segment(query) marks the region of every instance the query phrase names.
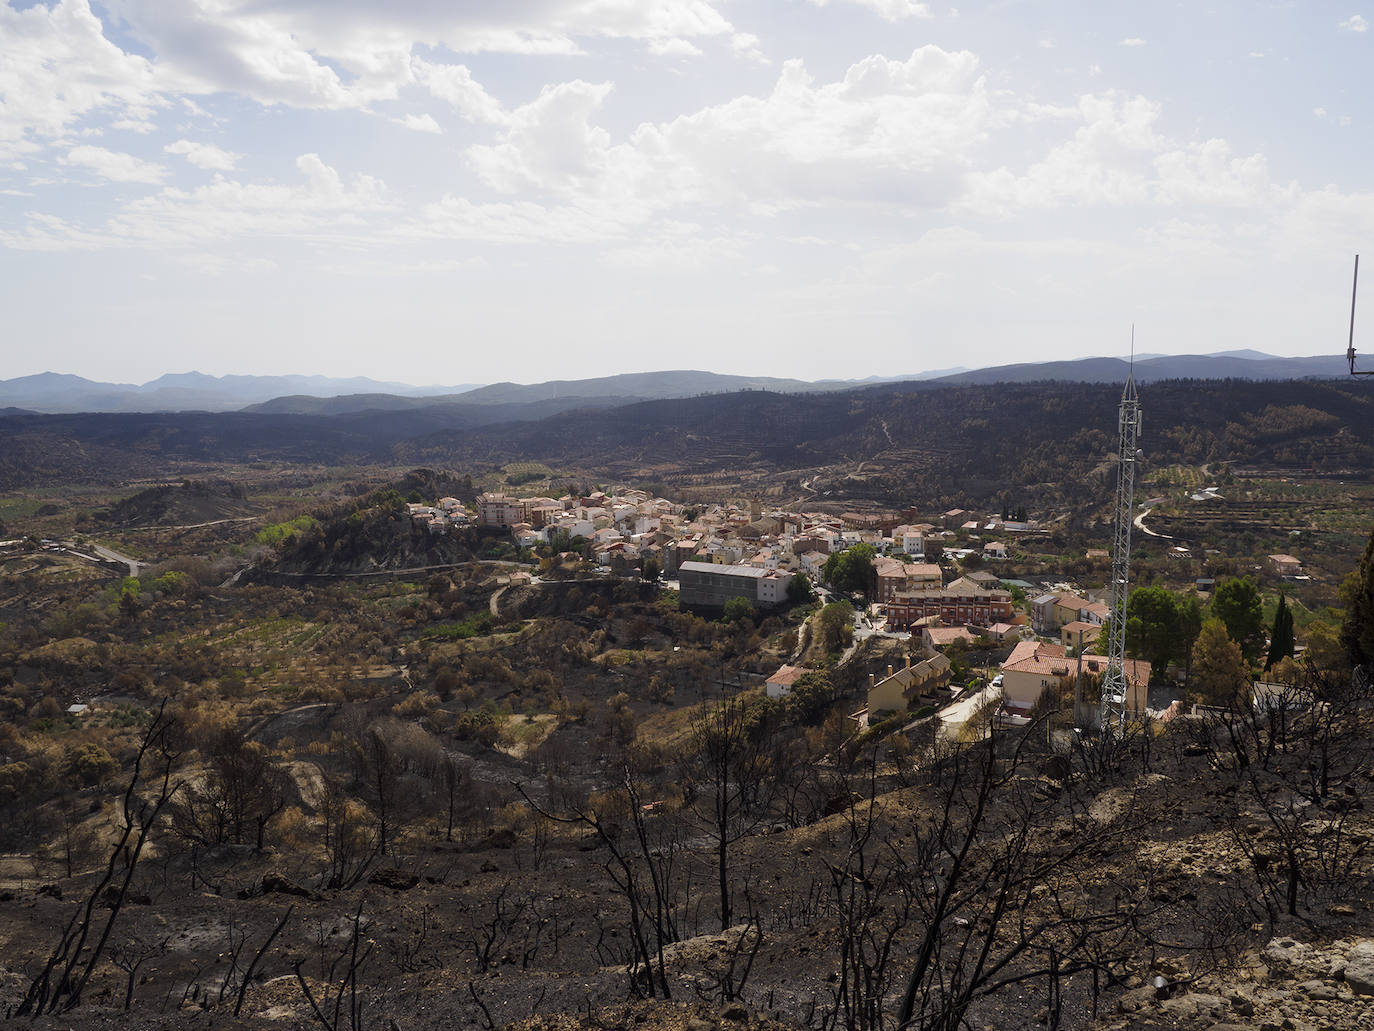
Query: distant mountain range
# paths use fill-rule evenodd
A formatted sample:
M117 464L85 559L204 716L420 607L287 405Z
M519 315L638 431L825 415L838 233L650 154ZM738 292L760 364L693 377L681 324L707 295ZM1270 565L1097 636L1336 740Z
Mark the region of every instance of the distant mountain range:
M758 390L726 391L621 404L609 397L434 405L406 410L366 410L329 415L253 412L0 414L0 491L49 484L218 475L224 463L322 464L443 469L503 476L512 462L540 462L562 475L584 475L592 482L653 482L695 498L705 491L767 492L783 485L787 498L859 498L899 508L918 495L937 507L1017 500L1029 504L1077 504L1076 497L1107 498L1120 382L900 382L808 394ZM1149 427L1146 460L1157 466L1218 462L1360 479L1374 466L1374 383L1345 377L1296 380L1167 380L1141 389Z
M1133 364L1118 358L1091 358L1067 361L1015 364L962 372L937 378L935 382L953 384L1021 383L1044 381L1063 381L1101 383L1123 382L1131 370L1140 383L1179 379L1240 379L1256 381L1341 378L1349 374L1343 354L1285 358L1250 350L1238 350L1208 355L1155 356L1136 360Z
M48 373L0 381L0 408L51 414L106 412L244 411L272 415L342 415L365 412L403 412L440 407L452 423L473 425L543 418L561 411L751 390L781 393L813 393L839 391L889 383L914 382L968 385L1049 381L1100 383L1123 382L1131 366L1120 358L1088 358L1076 360L1015 364L972 370L957 368L896 377L820 381L731 375L685 370L623 374L577 380L558 380L526 385L511 383L423 387L361 378L340 379L321 376L211 376L199 373L170 374L141 385L101 383L72 375ZM1134 363L1135 377L1142 382L1181 379L1279 380L1344 377L1347 369L1341 354L1283 359L1249 349L1214 354L1142 357Z
M165 375L142 385L95 382L79 376L50 372L0 381L0 408L17 408L40 413L206 411L230 411L292 393L325 397L366 392L407 397L457 393L472 389L472 384L435 387L419 387L396 382L382 382L360 377L230 375L218 377L195 372Z
M500 421L523 420L522 409L532 418L540 418L558 411L751 390L765 390L778 393L831 392L898 380L886 379L805 381L796 379L731 375L689 370L675 370L646 373L631 373L577 380L559 380L527 385L505 382L437 396L411 397L372 393L330 397L287 396L248 407L244 411L272 414L345 414L363 411L407 411L439 405L471 410L474 418L484 423L492 422L499 408L504 413Z

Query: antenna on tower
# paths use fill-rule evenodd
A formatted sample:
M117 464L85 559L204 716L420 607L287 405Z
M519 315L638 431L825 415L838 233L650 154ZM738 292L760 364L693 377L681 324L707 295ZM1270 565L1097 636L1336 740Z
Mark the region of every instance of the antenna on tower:
M1358 371L1355 367L1356 350L1353 345L1353 339L1356 299L1358 283L1358 273L1359 255L1356 253L1354 263L1354 273L1352 285L1352 297L1347 358L1351 375L1374 375L1374 371Z
M1134 329L1132 325L1131 342L1131 363L1119 406L1118 472L1116 502L1113 522L1112 575L1110 587L1110 617L1108 637L1108 662L1102 685L1100 716L1103 742L1124 730L1129 685L1125 670L1126 607L1128 592L1135 465L1139 456L1137 444L1141 426L1141 409L1133 373Z

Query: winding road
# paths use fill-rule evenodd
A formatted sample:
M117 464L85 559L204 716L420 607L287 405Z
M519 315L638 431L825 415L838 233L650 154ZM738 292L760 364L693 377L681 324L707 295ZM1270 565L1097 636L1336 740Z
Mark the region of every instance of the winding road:
M1144 522L1145 517L1153 511L1153 508L1146 508L1139 513L1133 520L1133 525L1146 535L1160 539L1173 540L1174 538L1170 535L1158 533L1149 529Z

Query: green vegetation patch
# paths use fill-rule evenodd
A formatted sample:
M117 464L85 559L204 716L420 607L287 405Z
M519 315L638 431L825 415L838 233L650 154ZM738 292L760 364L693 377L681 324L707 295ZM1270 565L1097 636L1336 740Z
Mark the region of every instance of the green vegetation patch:
M460 622L437 623L425 628L421 635L423 639L443 641L465 640L480 636L487 636L493 632L494 622L490 612L479 612L471 615Z
M309 515L302 515L288 521L270 524L259 531L255 538L259 544L275 547L294 541L299 535L318 530L321 525L317 519Z

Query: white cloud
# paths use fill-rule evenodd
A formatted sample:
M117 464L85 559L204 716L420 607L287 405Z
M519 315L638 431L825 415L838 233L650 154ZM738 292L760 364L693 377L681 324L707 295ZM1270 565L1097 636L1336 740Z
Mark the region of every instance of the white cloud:
M1295 194L1296 186L1281 187L1273 184L1263 155L1235 157L1227 141L1215 139L1180 145L1160 132L1161 106L1143 97L1110 92L1081 97L1077 117L1081 123L1070 139L1052 146L1044 157L1019 174L1004 168L989 172L973 172L967 177L968 192L958 206L974 212L1006 218L1026 208L1141 205L1263 209Z
M154 69L149 60L125 53L104 38L103 27L84 0L62 0L50 7L38 4L16 11L7 2L0 6L0 155L31 152L39 148L38 140L59 136L73 127L78 120L89 113L106 109L125 114L132 122L145 122L152 109L162 103L154 86Z
M590 116L611 90L611 83L593 84L577 80L543 88L538 98L510 113L505 139L499 144L475 146L467 154L478 175L495 188L510 192L525 188L563 188L575 186L595 176L603 167L610 140L608 132L590 124Z
M505 121L506 116L500 104L479 84L472 77L468 68L462 65L437 64L416 57L411 64L416 81L429 90L433 96L450 104L466 118L480 124L499 124Z
M1357 13L1339 24L1339 28L1344 31L1355 33L1364 33L1368 31L1370 22L1361 15Z
M425 206L421 219L397 229L396 236L409 239L419 237L481 241L505 244L539 243L574 244L623 240L627 235L626 225L607 213L573 205L547 206L529 201L476 203L464 197L446 195L438 202Z
M640 40L661 50L704 37L728 37L735 29L711 0L508 0L492 4L420 2L383 4L361 0L187 0L169 7L163 0L110 0L112 8L158 55L159 68L185 92L233 91L267 103L283 103L306 108L349 108L394 98L417 78L415 46L444 47L457 53L582 54L580 40L604 38Z
M85 168L105 179L118 182L159 183L166 177L166 169L162 166L144 161L129 154L91 145L82 145L70 149L65 156L58 158L62 165Z
M111 7L157 55L159 83L167 90L182 93L232 92L266 104L283 103L302 108L348 108L389 96L386 86L377 90L364 74L347 86L333 68L323 62L276 12L229 0L189 0L171 5L154 0L113 0ZM398 45L389 41L358 55L358 65L381 64L378 53ZM408 54L409 44L403 44L402 54Z
M736 32L731 36L730 43L731 50L738 56L746 60L761 64L770 63L761 48L761 42L758 36L745 32Z
M663 40L651 40L647 45L650 53L659 56L674 58L693 58L702 56L701 49L688 41L680 38L672 38Z
M442 129L432 116L426 113L421 115L409 114L395 120L398 124L415 131L433 134L442 134Z
M894 22L910 18L928 18L932 16L927 4L916 0L848 0L846 1L868 9L888 21ZM815 6L823 7L837 0L810 0Z
M1126 47L1141 47L1146 45L1146 40L1139 37L1129 37L1121 40L1118 45Z
M336 242L358 236L370 239L369 217L395 211L384 184L371 176L359 175L349 184L315 153L303 154L294 162L302 178L294 184L244 183L216 176L213 182L190 191L170 187L126 203L97 231L48 214L32 214L24 230L0 231L0 245L24 250L61 250L137 246L185 248L234 239L275 237Z
M164 146L164 152L184 156L190 164L202 169L221 171L231 171L243 155L227 151L215 145L199 143L183 139Z
M1328 117L1328 111L1323 107L1314 107L1312 112L1314 116L1320 119L1324 119Z
M614 208L623 217L647 217L646 212L681 205L733 206L762 214L830 200L869 204L900 203L937 207L955 194L962 171L991 128L1012 115L996 111L972 54L928 46L916 50L906 62L871 56L850 67L840 81L817 85L799 61L787 61L770 95L741 97L667 122L642 124L618 145L592 120L611 86L576 82L546 88L536 100L512 113L510 128L499 143L470 148L469 160L486 183L503 191L534 190Z

